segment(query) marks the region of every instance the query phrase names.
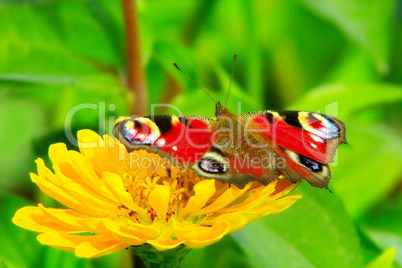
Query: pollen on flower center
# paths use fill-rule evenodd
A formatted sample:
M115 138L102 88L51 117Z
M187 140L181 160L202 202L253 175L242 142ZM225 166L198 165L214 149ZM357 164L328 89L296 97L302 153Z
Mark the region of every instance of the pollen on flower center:
M177 212L187 205L188 200L194 195L194 185L204 179L197 176L195 171L189 168L173 166L165 158L161 165L161 159L158 155L141 151L134 151L129 154L139 154L132 158L136 159L149 158L148 165L144 167L137 165L133 168L128 167L121 172L122 181L126 192L129 193L134 202L145 211L145 215L138 212L131 210L123 204L118 205L118 209L124 211L126 217L135 222L143 224L149 225L156 221L166 225L173 223L176 219Z

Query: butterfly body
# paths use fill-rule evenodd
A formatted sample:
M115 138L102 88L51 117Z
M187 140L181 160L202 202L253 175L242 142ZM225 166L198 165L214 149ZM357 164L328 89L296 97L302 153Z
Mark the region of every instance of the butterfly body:
M328 163L332 162L338 144L346 142L344 124L337 119L316 113L289 111L268 111L254 112L236 115L217 103L216 110L216 119L197 116L162 116L134 117L118 122L115 126L113 131L115 136L125 145L130 152L141 149L157 153L170 160L173 164L187 166L196 170L200 176L234 184L242 189L248 181L256 180L265 185L271 181L281 179L285 177L290 181L295 182L301 179L305 179L314 186L327 188L330 175Z

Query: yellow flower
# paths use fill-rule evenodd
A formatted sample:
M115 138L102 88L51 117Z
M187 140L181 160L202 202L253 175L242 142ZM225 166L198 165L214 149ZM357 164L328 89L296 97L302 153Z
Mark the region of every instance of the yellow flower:
M279 213L292 205L300 196L283 197L298 186L283 179L264 186L257 182L249 182L243 190L236 186L198 177L195 171L188 168L172 166L158 155L141 150L128 153L123 145L107 135L102 139L98 134L89 130L83 130L78 133L80 152L67 150L65 144L60 143L51 145L49 149L49 156L53 164L54 173L45 166L43 159L37 158L38 174L31 173L31 180L38 185L43 192L65 205L69 209L48 208L40 204L19 209L12 220L18 226L38 232L38 240L43 244L66 250L75 251L76 255L82 257L96 257L115 252L133 245L149 244L160 250L168 250L183 244L192 248L199 248L218 241L225 235L240 229L252 221L267 215Z

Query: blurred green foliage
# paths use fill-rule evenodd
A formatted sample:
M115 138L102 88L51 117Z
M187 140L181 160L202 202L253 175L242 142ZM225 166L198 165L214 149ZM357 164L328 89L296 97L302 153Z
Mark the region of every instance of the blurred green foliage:
M170 65L173 60L217 100L225 101L233 56L239 54L228 106L233 111L238 111L238 101L242 101L241 112L265 109L291 109L323 112L337 117L346 123L349 145L341 147L332 168L331 193L303 183L296 192L303 195L302 199L284 213L259 220L214 245L192 251L184 261L183 267L364 267L375 268L402 267L402 14L402 3L395 0L352 0L212 1L145 0L137 2L140 31L141 53L147 80L149 104L171 102L185 114L214 116L214 103ZM41 246L33 234L11 224L11 217L19 207L40 202L50 203L29 180L28 172L35 171L34 160L38 156L47 159L47 148L53 142L65 142L70 149L76 147L66 139L65 120L76 105L87 105L72 117L72 133L79 129L89 128L106 134L117 116L128 115L130 102L125 84L126 62L124 29L121 3L117 1L97 0L2 0L0 4L0 245L0 267L132 267L130 252L124 251L94 260L78 259L72 254Z

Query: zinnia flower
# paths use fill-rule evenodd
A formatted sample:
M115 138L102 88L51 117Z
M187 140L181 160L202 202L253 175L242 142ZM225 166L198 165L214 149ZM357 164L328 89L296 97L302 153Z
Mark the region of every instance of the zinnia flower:
M37 159L38 174L31 173L31 179L44 192L69 208L48 208L43 205L23 207L16 212L13 221L16 225L40 233L37 238L42 243L56 248L74 251L78 257L96 257L114 252L132 246L148 244L161 251L175 248L181 245L185 245L191 248L203 247L218 241L225 235L238 230L252 221L267 215L279 213L292 205L300 196L285 196L297 186L284 179L272 182L265 186L257 182L249 182L243 190L233 185L199 177L193 169L171 166L168 161L155 154L141 150L128 153L120 142L106 135L102 138L91 130L83 130L78 133L80 152L67 150L65 144L59 143L51 145L49 149L49 157L53 164L54 172L47 168L41 158Z

